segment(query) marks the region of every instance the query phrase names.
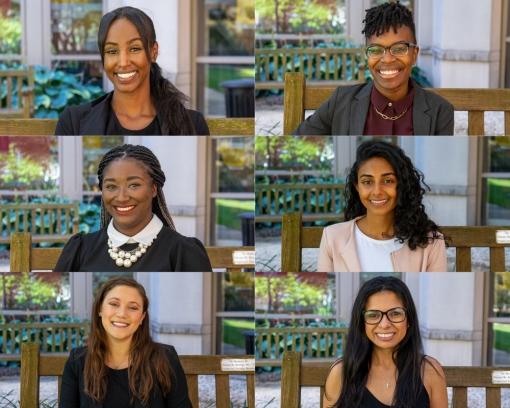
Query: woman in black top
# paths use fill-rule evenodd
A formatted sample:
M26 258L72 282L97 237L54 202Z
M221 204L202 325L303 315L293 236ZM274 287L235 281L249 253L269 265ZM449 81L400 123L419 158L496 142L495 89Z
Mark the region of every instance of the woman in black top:
M323 408L402 408L406 407L419 408L448 408L446 383L441 365L434 359L424 355L416 309L408 287L400 280L393 277L376 277L365 283L361 288L354 303L343 358L335 363L330 370L326 382Z
M131 7L122 7L104 15L101 20L98 35L98 44L105 72L114 86L114 91L90 103L65 109L59 118L55 133L59 135L209 135L209 131L203 115L198 112L186 109L187 97L164 77L156 61L158 54L158 45L152 20L141 10Z
M65 246L55 268L57 272L94 271L120 271L128 269L135 271L156 271L203 272L212 270L210 262L203 244L198 239L181 236L176 230L172 219L168 211L162 188L165 182L165 176L155 155L146 147L126 144L108 151L100 162L98 171L99 187L102 191L101 210L101 230L88 234L78 234L72 237Z
M191 408L185 375L177 354L172 346L155 343L150 336L150 325L148 312L149 302L143 286L131 278L119 277L110 280L98 292L93 306L90 335L88 347L73 349L64 369L60 399L60 408L73 408L99 406L106 408L119 408L149 406L153 408Z

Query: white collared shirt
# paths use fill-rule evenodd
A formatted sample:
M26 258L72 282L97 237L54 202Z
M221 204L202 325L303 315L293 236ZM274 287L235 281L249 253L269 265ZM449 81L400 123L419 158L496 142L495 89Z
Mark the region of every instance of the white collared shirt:
M127 243L141 243L147 245L152 242L153 238L162 230L163 224L161 220L154 214L152 218L145 228L132 237L127 236L121 233L114 228L113 223L113 218L110 222L107 229L107 233L110 240L112 241L113 247L119 247Z

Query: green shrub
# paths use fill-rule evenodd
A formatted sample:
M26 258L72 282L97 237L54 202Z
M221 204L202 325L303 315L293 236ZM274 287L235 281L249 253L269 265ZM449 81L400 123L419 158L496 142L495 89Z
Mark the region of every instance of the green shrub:
M35 93L34 106L36 118L58 118L65 108L65 107L83 104L91 101L105 94L102 88L91 83L83 83L79 75L70 74L60 70L50 70L43 66L35 65ZM8 66L4 64L0 64L0 70L13 69L26 69L26 65L16 65ZM18 84L14 84L13 97L13 107L18 107L18 102L16 92ZM2 83L1 97L4 105L7 93L7 85ZM27 83L25 80L24 84L26 87Z

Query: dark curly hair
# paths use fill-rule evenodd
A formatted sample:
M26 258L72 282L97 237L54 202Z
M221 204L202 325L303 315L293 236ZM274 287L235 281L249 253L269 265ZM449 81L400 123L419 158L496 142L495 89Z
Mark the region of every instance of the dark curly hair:
M416 169L411 161L400 147L378 139L363 142L357 149L356 160L348 172L345 190L346 203L345 216L345 222L368 213L362 202L355 187L358 181L358 173L362 164L375 157L381 157L388 161L393 168L397 179L397 201L393 223L395 237L403 244L407 239L410 250L415 250L418 246L424 248L435 239L445 239L441 232L440 227L427 216L422 202L425 191L422 185L430 191L429 187L424 181L423 173Z
M399 27L405 26L409 28L412 34L414 43L416 43L416 33L415 26L411 11L397 1L398 2L392 2L384 3L380 5L366 10L365 20L362 21L365 25L362 31L366 39L370 38L373 35L379 36L387 32L392 28L396 34Z

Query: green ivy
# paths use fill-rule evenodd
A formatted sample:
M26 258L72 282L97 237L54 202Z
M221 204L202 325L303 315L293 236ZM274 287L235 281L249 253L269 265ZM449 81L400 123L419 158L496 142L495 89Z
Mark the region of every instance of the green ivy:
M86 234L100 229L100 206L94 203L80 202L79 207L79 232ZM27 221L28 225L27 230L31 231L32 223L36 222L36 234L42 234L49 233L49 227L41 232L41 216L40 211L36 211L35 221L32 217L32 211L27 209ZM1 210L0 219L3 225L3 232L6 233L6 227L9 222L11 226L11 231L15 231L15 227L16 219L13 210L7 214L6 208ZM27 202L33 204L69 203L69 200L50 200L37 198ZM38 244L41 247L63 246L62 243L45 242ZM18 211L18 220L21 231L23 228L23 218L24 210ZM57 229L57 219L55 210L53 220L53 226L55 232ZM1 244L0 250L4 250L9 249L9 244ZM72 233L72 222L67 228L66 233ZM61 223L65 226L65 217L62 213L61 218ZM48 213L45 214L45 225L48 225ZM1 205L9 203L4 200L0 200ZM75 216L71 211L71 219Z
M83 83L81 79L81 75L75 75L59 70L50 70L43 66L35 65L35 95L34 106L36 118L58 118L66 107L71 106L80 105L91 101L105 94L102 88L90 83ZM14 65L8 66L4 64L0 64L0 70L13 69L26 69L26 65ZM2 84L1 95L2 101L5 105L5 99L7 95L7 84ZM16 93L17 87L15 83L13 93L13 107L18 107L18 102ZM26 79L23 86L27 86Z

